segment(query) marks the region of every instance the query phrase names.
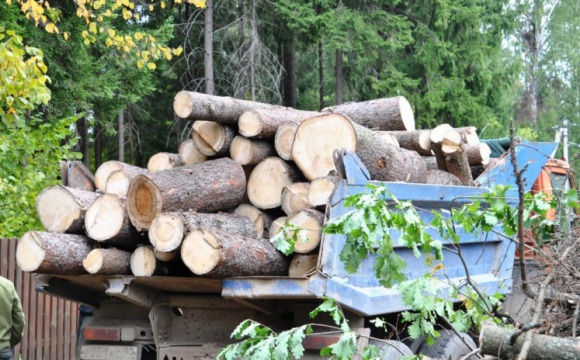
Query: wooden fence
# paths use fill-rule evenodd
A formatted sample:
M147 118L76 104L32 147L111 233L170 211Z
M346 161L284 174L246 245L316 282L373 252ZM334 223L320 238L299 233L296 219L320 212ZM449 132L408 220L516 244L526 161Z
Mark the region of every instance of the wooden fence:
M15 255L16 251L17 239L0 239L0 275L13 281L21 300L26 319L26 324L23 341L15 348L16 360L21 355L22 360L61 360L76 359L76 345L78 322L78 304L35 291L35 275L20 271L17 266Z

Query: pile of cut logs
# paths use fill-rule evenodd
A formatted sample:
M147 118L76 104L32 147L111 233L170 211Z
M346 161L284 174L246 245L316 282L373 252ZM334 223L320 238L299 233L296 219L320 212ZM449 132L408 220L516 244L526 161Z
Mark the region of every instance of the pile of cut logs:
M317 112L305 111L254 102L183 91L175 95L174 110L178 117L192 121L192 137L181 144L178 154L160 153L150 158L146 169L116 161L104 162L93 174L78 163L67 163L62 169L63 185L45 188L37 197L37 213L46 231L29 231L20 240L16 255L19 266L24 271L67 275L86 274L151 276L155 275L224 277L270 275L304 276L315 267L324 219L323 210L339 179L334 167L333 153L334 149L346 149L356 153L368 169L373 180L456 185L471 185L476 171L490 162L490 150L478 137L473 126L455 129L445 124L429 130L416 130L412 108L404 97L386 98L340 105ZM278 252L267 239L276 235L284 224L291 224L301 229L307 240L297 242L294 256L287 257Z

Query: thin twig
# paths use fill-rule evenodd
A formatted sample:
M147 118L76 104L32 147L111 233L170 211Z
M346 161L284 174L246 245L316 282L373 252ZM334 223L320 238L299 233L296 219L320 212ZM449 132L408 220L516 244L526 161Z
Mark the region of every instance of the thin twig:
M580 303L577 302L575 308L574 314L573 317L572 335L575 339L576 335L577 331L576 332L577 326L577 320L580 310Z

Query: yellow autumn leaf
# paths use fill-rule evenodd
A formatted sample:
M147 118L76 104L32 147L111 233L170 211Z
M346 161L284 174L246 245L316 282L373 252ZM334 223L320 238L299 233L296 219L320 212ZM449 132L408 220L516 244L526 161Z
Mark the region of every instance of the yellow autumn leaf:
M442 270L444 269L444 265L442 263L438 263L432 270L433 273L438 272L436 271Z
M113 41L109 38L107 38L105 42L106 46L109 47L113 45Z
M107 30L109 37L113 38L115 35L115 30L111 29L108 29L108 32Z
M149 10L150 12L154 11L154 6L153 5L149 5Z
M97 26L95 22L91 22L89 25L89 31L92 33L96 34L97 32Z
M101 26L99 29L99 32L102 33L105 31L104 27Z
M206 1L204 0L191 0L188 2L195 4L193 5L199 8L205 8L206 6Z
M167 60L171 60L172 58L171 52L168 51L164 53L164 55Z
M173 50L174 55L179 56L182 54L183 50L181 46Z
M138 68L141 69L143 66L144 65L142 60L138 60L137 63Z
M11 5L11 0L6 0L7 4L10 5Z
M48 23L45 28L45 30L49 33L54 33L55 29L55 25L52 23Z
M125 20L129 20L132 16L132 15L131 11L124 9L123 10L123 17Z
M65 40L68 40L69 36L68 32L64 32L66 33L63 33L63 36Z
M87 38L88 34L89 33L85 30L84 29L81 33L82 37L85 39Z
M90 45L90 42L88 38L85 38L83 42L84 42L85 45Z
M112 13L110 9L107 9L105 13L105 16L110 17L112 16Z
M151 70L157 69L156 68L156 64L151 62L150 61L147 65L147 67Z
M164 9L165 9L166 6L164 1L161 1L161 8Z

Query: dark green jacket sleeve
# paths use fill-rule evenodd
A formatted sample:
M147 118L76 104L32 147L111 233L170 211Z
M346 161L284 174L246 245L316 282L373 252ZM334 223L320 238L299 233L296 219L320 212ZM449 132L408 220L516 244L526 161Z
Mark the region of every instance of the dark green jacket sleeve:
M13 303L12 312L12 326L10 342L11 347L17 345L22 339L25 323L25 317L22 308L20 300L15 290L14 291Z

